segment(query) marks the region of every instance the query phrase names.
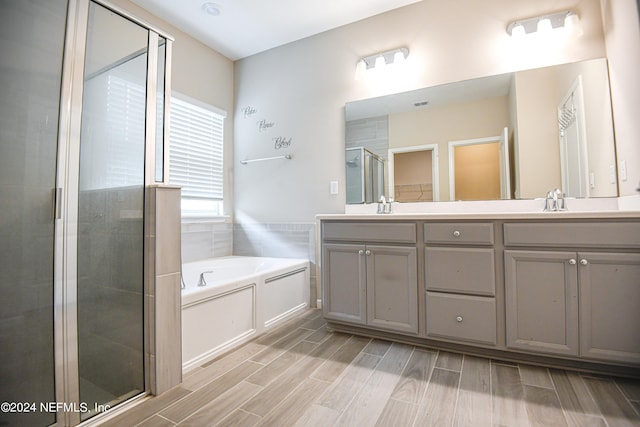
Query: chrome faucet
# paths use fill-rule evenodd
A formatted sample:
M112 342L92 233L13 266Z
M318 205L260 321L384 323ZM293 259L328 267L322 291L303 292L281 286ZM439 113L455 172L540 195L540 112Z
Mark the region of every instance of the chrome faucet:
M382 195L378 203L377 212L379 214L388 214L392 213L392 204L393 200L391 199L387 202L385 197L386 196Z
M546 196L545 203L544 211L562 211L566 210L564 197L560 189L557 188L552 191L549 191Z
M207 274L213 273L213 271L209 270L210 271L205 271L200 274L197 286L202 287L206 286L207 285L204 275Z

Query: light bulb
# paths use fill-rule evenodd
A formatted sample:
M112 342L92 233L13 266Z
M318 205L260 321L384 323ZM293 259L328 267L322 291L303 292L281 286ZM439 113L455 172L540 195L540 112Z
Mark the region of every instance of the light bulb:
M356 81L361 80L364 78L366 70L366 62L364 59L360 59L358 62L356 67L355 78Z
M525 27L521 24L517 24L512 28L511 33L511 35L513 39L520 39L526 35Z
M546 18L543 18L538 21L537 28L537 32L543 34L548 34L552 31L552 27L550 19Z
M376 59L375 61L374 68L378 69L382 69L386 66L386 62L384 57L383 55L379 55Z
M393 64L394 64L397 66L402 66L405 62L406 59L403 52L400 50L394 54L393 60Z
M564 30L566 35L571 38L575 38L579 37L583 35L583 30L580 21L579 17L575 13L569 12L565 18L564 23Z

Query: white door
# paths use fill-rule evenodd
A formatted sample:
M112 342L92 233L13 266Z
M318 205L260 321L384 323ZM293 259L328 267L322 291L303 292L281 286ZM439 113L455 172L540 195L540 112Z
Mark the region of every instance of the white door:
M560 139L560 149L562 184L563 193L569 197L589 197L586 140L581 76L579 76L558 106L558 119Z
M500 148L500 176L501 198L504 199L511 199L510 167L509 158L508 132L508 128L505 127L500 137L499 150Z

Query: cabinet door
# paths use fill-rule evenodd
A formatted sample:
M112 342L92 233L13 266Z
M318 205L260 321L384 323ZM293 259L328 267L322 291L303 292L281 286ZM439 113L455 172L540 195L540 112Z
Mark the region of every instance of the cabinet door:
M415 247L402 247L367 245L366 249L367 269L367 319L369 325L390 330L413 333L418 333L418 321L417 314L418 306L417 255Z
M506 330L507 334L507 347L545 353L565 355L578 355L578 309L576 252L538 251L520 251L506 250L505 255Z
M579 253L578 271L580 291L580 352L583 357L603 360L640 363L640 254L604 253Z
M325 318L357 324L366 324L366 290L365 283L366 277L364 245L342 244L323 244L322 268L323 292L323 313Z

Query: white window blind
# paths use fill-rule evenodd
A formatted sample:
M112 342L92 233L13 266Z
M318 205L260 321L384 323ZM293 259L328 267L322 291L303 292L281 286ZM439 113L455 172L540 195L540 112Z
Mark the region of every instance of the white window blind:
M106 188L121 187L132 185L141 185L144 179L143 159L144 155L146 88L134 82L112 75L107 76L107 107L104 119L107 127L105 136L108 141L106 161L108 167L106 178Z
M216 112L214 107L207 108L197 101L191 102L179 98L171 97L170 126L170 184L182 186L182 199L199 199L205 201L223 201L223 137L225 113Z

